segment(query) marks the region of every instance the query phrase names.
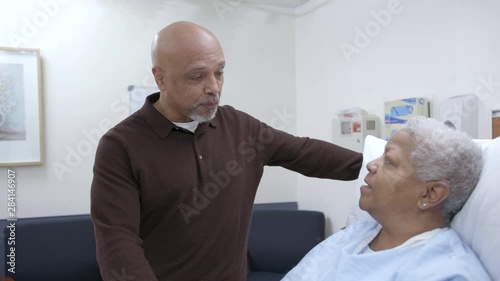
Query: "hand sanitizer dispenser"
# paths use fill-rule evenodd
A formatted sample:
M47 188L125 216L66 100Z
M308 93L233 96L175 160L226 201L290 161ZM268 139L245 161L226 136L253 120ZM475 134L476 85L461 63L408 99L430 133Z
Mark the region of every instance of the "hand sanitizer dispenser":
M455 128L466 133L473 138L478 138L478 99L476 95L472 94L464 95L451 97L441 102L439 106L438 115L438 119Z
M379 120L378 116L367 114L366 111L359 108L354 108L342 111L333 120L332 126L333 132L333 143L358 152L362 152L365 138L368 135L372 135L376 137L380 137Z

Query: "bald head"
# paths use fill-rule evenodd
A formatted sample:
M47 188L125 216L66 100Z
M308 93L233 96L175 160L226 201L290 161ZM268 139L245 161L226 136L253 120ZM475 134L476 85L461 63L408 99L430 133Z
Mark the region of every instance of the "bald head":
M181 21L172 24L162 29L156 36L152 45L152 72L160 93L159 99L154 105L167 119L173 122L189 122L193 120L200 122L205 122L214 118L223 86L225 61L222 49L214 34L205 28L190 22Z
M180 21L168 25L157 33L152 44L151 54L153 66L166 67L164 62L183 55L187 56L195 54L207 49L221 49L220 43L212 32L205 28L191 22L184 21Z

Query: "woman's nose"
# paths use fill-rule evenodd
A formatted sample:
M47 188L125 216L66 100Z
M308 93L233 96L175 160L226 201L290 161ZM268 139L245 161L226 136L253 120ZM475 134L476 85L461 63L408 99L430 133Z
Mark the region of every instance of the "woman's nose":
M367 167L367 170L371 173L376 173L378 168L378 164L377 161L381 158L376 158L378 159L373 160L368 163L366 167Z

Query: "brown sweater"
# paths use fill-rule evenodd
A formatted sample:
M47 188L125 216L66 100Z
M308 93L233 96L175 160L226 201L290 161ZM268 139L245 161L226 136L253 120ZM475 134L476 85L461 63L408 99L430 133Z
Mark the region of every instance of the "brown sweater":
M95 229L98 262L104 281L120 280L159 281L175 280L184 281L233 281L246 280L246 246L249 223L254 199L265 165L281 166L307 176L351 181L357 177L362 163L362 155L319 140L300 138L272 128L248 115L229 106L220 106L215 118L209 123L200 124L194 134L177 127L158 112L152 105L160 96L155 93L147 98L145 106L107 132L100 141L96 155L91 193L91 213Z

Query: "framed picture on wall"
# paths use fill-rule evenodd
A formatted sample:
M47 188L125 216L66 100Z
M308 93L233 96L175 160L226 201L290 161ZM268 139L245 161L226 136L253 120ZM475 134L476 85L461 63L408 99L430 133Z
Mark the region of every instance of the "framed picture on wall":
M38 49L15 48L0 47L0 166L42 165L44 160L43 147L42 93L41 80L40 53Z

